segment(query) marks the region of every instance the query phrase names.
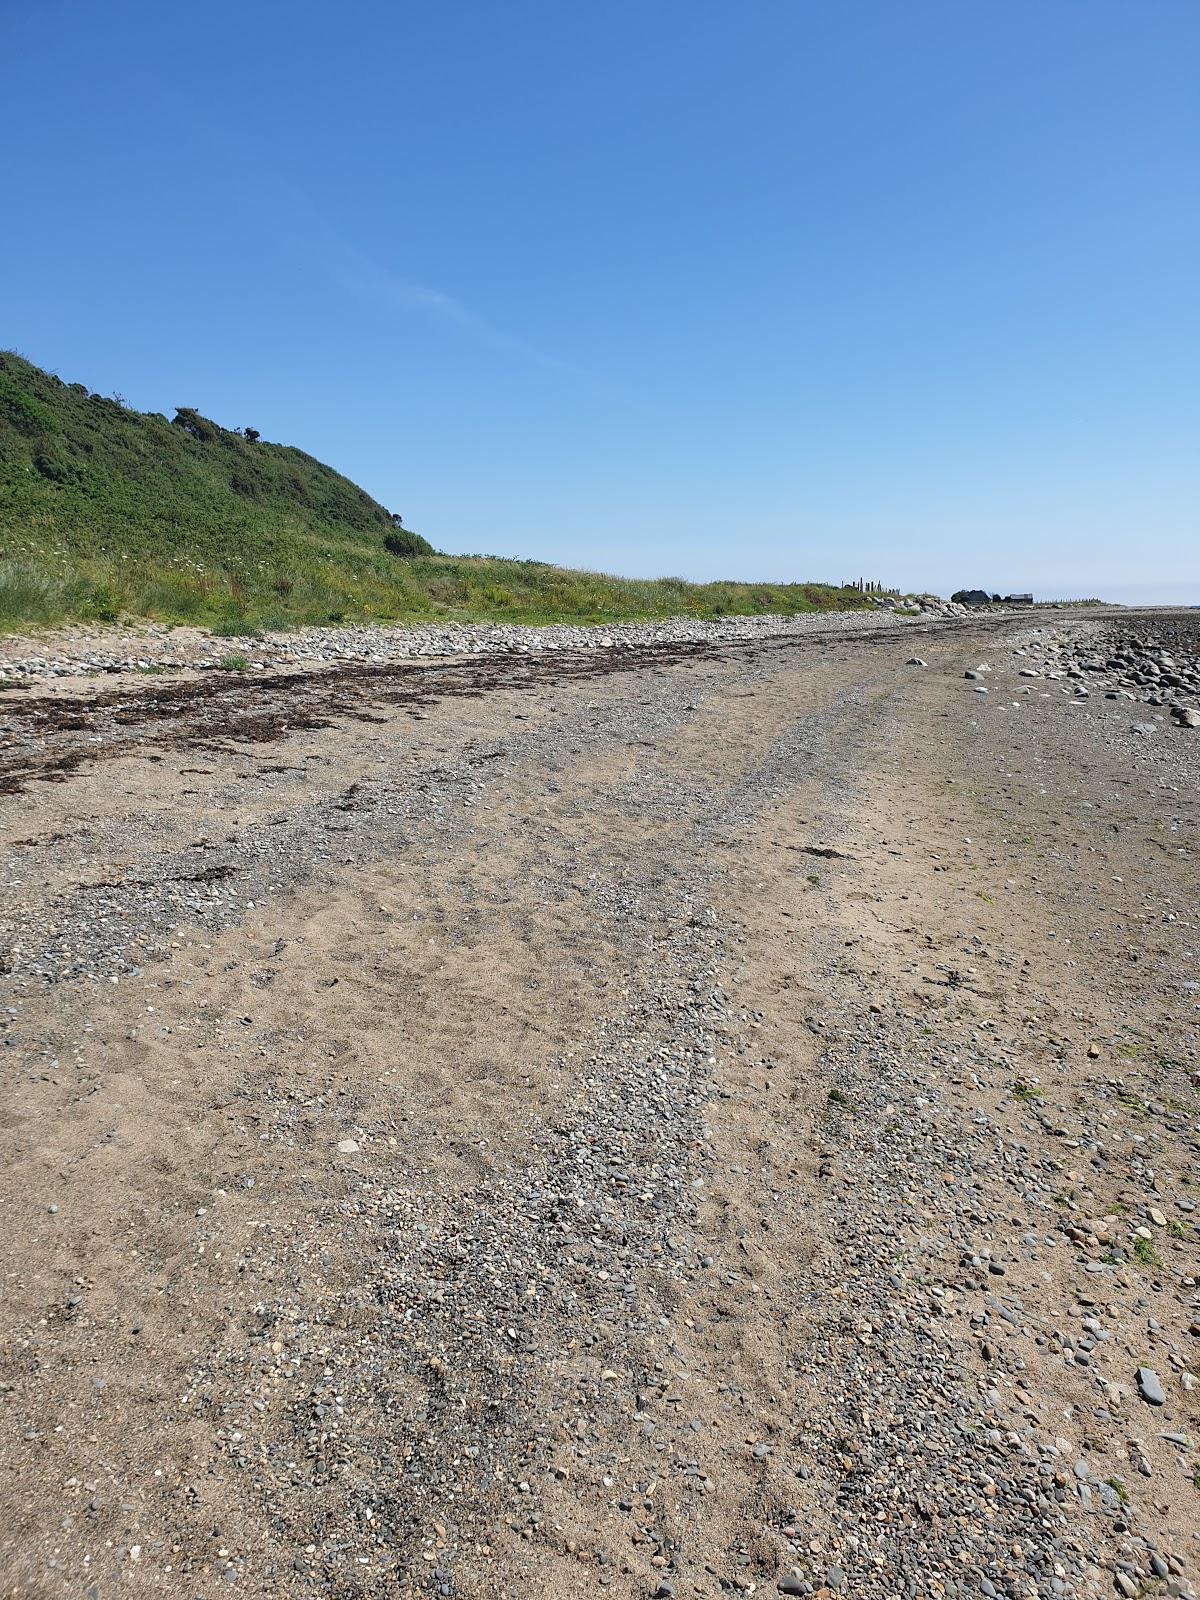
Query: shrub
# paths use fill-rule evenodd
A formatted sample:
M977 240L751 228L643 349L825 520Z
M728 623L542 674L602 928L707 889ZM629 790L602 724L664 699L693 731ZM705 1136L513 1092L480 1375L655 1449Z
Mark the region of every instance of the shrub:
M99 582L93 588L84 606L84 615L91 620L110 622L116 620L120 613L121 607L120 598L111 586L105 582Z
M426 539L415 533L397 526L384 535L384 548L390 555L401 558L409 558L432 553L432 548Z
M33 465L38 474L49 482L64 483L68 481L75 475L71 464L52 446L42 446L35 450L33 457Z
M182 429L200 442L205 443L217 442L221 437L223 430L215 423L204 417L193 408L187 407L178 407L172 424Z

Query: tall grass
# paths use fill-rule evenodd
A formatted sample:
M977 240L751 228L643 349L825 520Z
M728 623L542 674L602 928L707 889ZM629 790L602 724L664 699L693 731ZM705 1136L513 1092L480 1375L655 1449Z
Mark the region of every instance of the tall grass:
M265 566L250 578L192 560L184 567L155 560L98 556L76 560L0 559L0 626L13 628L74 620L107 621L123 616L202 626L227 635L303 626L400 620L512 621L527 624L561 622L594 623L687 616L700 618L854 608L862 603L858 593L815 584L767 585L728 581L693 585L678 579L639 580L493 557L431 556L408 560L396 576L382 564L299 560L293 565Z

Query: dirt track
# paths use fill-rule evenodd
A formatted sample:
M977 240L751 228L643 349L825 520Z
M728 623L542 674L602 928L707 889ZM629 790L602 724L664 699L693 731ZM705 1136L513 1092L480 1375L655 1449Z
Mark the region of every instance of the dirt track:
M24 1595L716 1595L730 1593L1096 1595L1192 1585L1200 1557L1197 1359L1196 819L1199 734L1170 727L1136 738L1120 702L1070 703L1052 681L1018 679L1012 648L1031 623L1001 622L856 639L557 655L552 658L15 692L3 698L4 999L5 1408L0 1511L11 1592ZM961 676L984 659L997 669L982 697ZM1162 1407L1139 1397L1139 1366L1162 1382Z

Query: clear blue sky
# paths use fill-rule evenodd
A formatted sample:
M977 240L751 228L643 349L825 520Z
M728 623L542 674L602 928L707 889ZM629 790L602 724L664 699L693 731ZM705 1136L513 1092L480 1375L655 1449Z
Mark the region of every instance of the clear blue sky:
M136 0L0 0L6 93L0 340L69 378L169 415L178 403L298 445L344 470L443 549L525 555L637 574L839 579L853 573L945 591L960 584L1200 601L1200 3L1182 0L423 0L210 0L200 7Z

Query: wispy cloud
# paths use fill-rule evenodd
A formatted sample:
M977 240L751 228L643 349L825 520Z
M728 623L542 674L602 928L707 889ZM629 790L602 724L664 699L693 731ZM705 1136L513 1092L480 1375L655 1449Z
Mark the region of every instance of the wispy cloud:
M259 226L274 232L308 267L316 267L342 289L392 312L435 317L479 343L542 369L583 383L595 392L628 404L636 399L629 390L605 376L542 351L525 340L499 328L453 296L440 289L399 276L338 235L304 193L261 160L249 166L221 122L175 86L169 104L162 91L155 91L176 122L186 110L194 135L229 164Z
M509 353L536 366L582 380L616 395L619 387L590 370L545 353L522 339L503 331L456 298L439 289L399 277L355 247L338 238L321 222L328 269L345 290L394 311L430 315L448 323L487 347Z

